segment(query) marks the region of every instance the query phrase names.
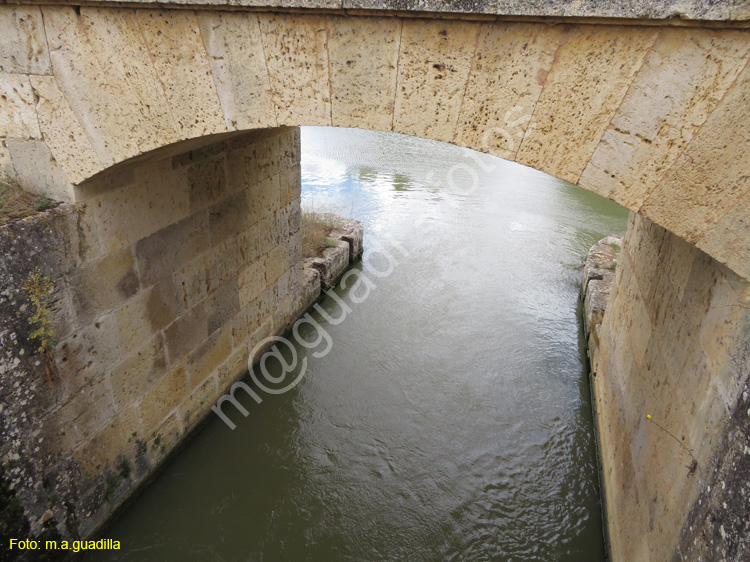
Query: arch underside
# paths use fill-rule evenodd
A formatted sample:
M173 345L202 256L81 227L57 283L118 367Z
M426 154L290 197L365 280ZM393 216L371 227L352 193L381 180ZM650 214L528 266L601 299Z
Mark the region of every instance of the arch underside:
M324 125L393 131L473 148L544 171L615 201L675 233L746 278L750 277L748 218L750 202L746 155L750 148L750 107L749 30L536 23L279 13L42 6L0 6L2 33L0 85L6 101L0 109L0 166L32 188L69 201L86 201L102 172L124 170L140 156L189 140L275 126Z

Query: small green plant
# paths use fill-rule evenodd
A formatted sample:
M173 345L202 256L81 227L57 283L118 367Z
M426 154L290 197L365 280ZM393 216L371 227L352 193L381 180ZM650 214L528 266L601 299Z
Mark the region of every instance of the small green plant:
M123 480L128 478L131 472L130 464L127 459L123 459L118 466L118 471L120 476Z
M53 314L49 300L53 289L51 278L43 275L38 266L24 280L22 287L28 294L35 312L30 317L31 323L37 327L30 334L30 338L38 342L37 352L45 358L46 364L46 377L50 387L54 389L54 382L58 377L58 373L54 359L56 336L53 325Z
M107 502L111 501L114 497L118 487L119 487L121 480L117 475L107 474L105 482L106 482L106 486L104 491L103 500Z
M42 211L46 209L50 208L56 205L56 202L49 198L45 195L41 195L34 203L34 208L38 211Z
M620 252L621 248L622 247L618 244L614 242L611 242L610 245L612 249L616 252Z
M7 222L16 219L26 217L40 211L56 206L57 203L45 195L37 196L24 190L18 180L0 172L0 223Z
M617 266L617 263L614 263L604 268L611 271L615 271Z

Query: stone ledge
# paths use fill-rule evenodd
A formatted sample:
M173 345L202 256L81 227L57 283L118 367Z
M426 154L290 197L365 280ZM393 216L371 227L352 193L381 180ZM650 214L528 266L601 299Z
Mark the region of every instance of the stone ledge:
M331 232L330 237L338 242L335 247L325 249L322 256L303 260L303 265L306 271L312 269L319 273L320 293L331 288L342 274L347 270L349 266L361 257L363 250L364 225L356 220L331 213L326 213L325 216L333 220L341 226Z
M589 250L583 271L582 290L584 313L584 327L592 373L596 374L599 344L599 332L605 313L611 289L614 283L619 255L622 249L623 237L611 235L598 242Z

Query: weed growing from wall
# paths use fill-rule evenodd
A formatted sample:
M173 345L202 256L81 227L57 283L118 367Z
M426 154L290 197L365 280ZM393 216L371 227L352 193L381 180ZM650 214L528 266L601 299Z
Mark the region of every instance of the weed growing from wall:
M53 286L50 278L41 274L38 266L24 280L22 287L29 295L34 311L30 319L35 328L30 334L30 338L38 343L37 352L45 358L45 372L47 381L52 389L59 374L54 359L56 336L53 325L53 312L49 301Z

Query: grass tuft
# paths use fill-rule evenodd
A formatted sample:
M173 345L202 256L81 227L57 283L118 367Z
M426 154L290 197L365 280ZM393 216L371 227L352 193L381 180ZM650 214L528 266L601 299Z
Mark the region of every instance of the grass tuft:
M302 210L302 249L303 257L307 258L320 256L324 249L337 246L337 241L330 237L331 231L341 227L331 214L308 210Z
M39 195L30 193L24 190L18 181L4 173L0 173L0 225L16 219L23 218L56 206L58 203L44 195Z

